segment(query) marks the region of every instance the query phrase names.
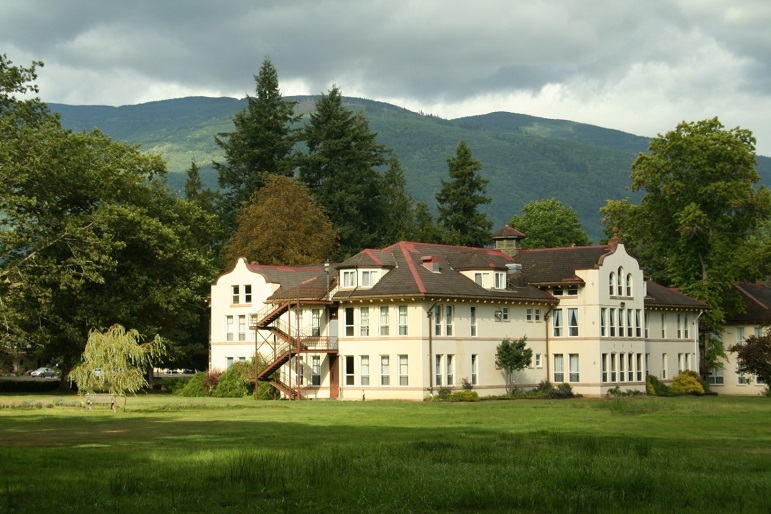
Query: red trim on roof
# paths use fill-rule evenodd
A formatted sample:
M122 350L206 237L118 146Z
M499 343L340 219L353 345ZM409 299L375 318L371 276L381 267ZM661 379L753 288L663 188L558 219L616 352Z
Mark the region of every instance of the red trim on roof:
M749 298L760 306L765 310L769 310L769 306L765 305L765 304L750 293L744 288L737 283L734 283L735 287L745 294ZM759 287L763 287L763 284L757 283L752 285L754 285Z
M409 254L408 256L409 251L416 253L414 246L407 243L397 243L400 247L413 277L420 293L426 293L426 289L422 281L419 276L418 272L413 260Z
M382 261L378 258L375 255L373 250L371 249L366 249L362 252L364 253L373 260L376 264L381 266L384 265Z

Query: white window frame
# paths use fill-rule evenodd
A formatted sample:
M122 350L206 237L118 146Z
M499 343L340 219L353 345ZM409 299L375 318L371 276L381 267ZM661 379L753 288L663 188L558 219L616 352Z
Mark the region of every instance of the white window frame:
M440 387L442 386L443 380L442 366L443 356L442 354L435 354L435 386Z
M390 355L380 355L380 378L381 386L390 386Z
M378 271L374 270L364 270L360 273L362 274L361 281L361 287L370 287L374 286L377 282L378 278Z
M388 336L390 331L390 307L386 306L380 306L379 313L379 330L380 336Z
M567 319L568 337L577 337L579 334L578 308L568 308L567 311L568 321ZM575 324L572 323L575 322Z
M347 355L344 357L345 369L345 386L351 386L355 385L355 360L353 355Z
M245 284L244 287L244 298L243 303L246 304L251 304L252 302L252 288L251 284Z
M409 386L409 374L408 355L398 355L399 363L399 386Z
M232 296L232 305L236 305L240 304L240 286L238 285L233 285L231 286Z
M553 337L562 337L563 328L562 317L562 309L554 309L552 319Z
M365 337L370 336L370 310L368 306L361 306L359 309L360 332L360 336Z
M246 341L246 325L247 327L246 319L246 315L238 315L238 341Z
M477 336L477 311L476 306L470 306L470 334L473 338Z
M497 272L496 270L495 275L495 289L501 290L506 289L506 273L504 272Z
M564 354L555 354L553 357L554 365L553 380L555 384L560 384L565 382L564 369Z
M312 358L311 383L311 386L321 386L321 358L317 355L313 355Z
M580 382L580 372L579 374L580 367L579 358L579 354L569 354L569 382Z
M234 319L235 319L233 315L227 315L225 322L225 332L226 336L225 337L226 341L231 342L229 341L234 341L235 335L235 328Z
M408 335L408 310L406 305L399 305L399 335L404 336Z
M471 354L471 385L478 385L478 354Z
M447 354L446 359L446 383L447 387L452 387L454 384L454 354Z
M360 358L360 385L364 386L368 386L370 383L369 358L369 355L361 355Z
M445 305L444 309L445 311L445 336L453 336L453 319L454 309L453 305Z
M341 270L342 278L342 283L341 288L356 288L356 270Z

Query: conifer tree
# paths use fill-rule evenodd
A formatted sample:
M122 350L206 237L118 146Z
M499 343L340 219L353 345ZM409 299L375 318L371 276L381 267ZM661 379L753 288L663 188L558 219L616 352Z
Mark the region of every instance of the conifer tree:
M488 180L481 177L478 173L481 169L481 163L473 158L471 150L465 141L461 140L456 150L456 156L447 159L448 164L450 181L442 181L442 188L436 195L437 205L439 212L439 222L445 230L445 243L451 244L480 247L490 243L490 231L492 227L492 223L485 214L479 212L479 205L490 203L491 198L485 195L486 187Z
M247 97L247 106L233 117L235 132L220 133L216 139L217 144L224 150L225 163L214 162L214 166L218 173L219 184L223 189L219 203L223 225L226 230L233 230L238 211L250 200L254 192L264 184L266 174L292 176L294 172L293 149L296 142L296 134L293 124L300 119L294 115L294 102L283 100L279 87L277 71L269 60L265 59L256 78L256 97Z

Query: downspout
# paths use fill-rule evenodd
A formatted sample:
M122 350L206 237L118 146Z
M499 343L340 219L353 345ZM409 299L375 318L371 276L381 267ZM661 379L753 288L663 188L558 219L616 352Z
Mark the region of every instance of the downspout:
M544 317L546 332L545 342L546 346L546 352L545 356L546 366L546 381L550 383L550 374L549 341L549 329L548 322L550 313L554 308L553 304L545 314Z
M698 329L698 321L700 317L705 311L701 310L693 322L694 328L694 352L696 363L697 361L700 369L701 365L701 359L699 353L699 336L700 332ZM705 336L705 350L704 354L705 360L707 353L707 339ZM706 359L705 362L705 373L707 372L706 367Z
M436 300L431 306L428 310L427 316L429 323L429 328L428 332L429 338L428 343L429 341L429 360L429 396L433 399L433 360L432 337L432 333L433 327L432 320L434 307L436 306L439 300Z

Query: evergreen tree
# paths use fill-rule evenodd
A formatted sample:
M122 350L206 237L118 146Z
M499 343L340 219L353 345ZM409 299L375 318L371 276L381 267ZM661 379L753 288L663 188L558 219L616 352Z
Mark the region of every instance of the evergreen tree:
M488 181L477 174L481 169L481 163L473 158L471 150L464 140L459 142L455 156L447 159L448 164L450 181L442 181L442 188L436 195L440 223L446 232L445 241L448 244L482 247L490 243L490 231L493 223L482 213L478 211L480 205L490 203L491 198L484 195Z
M247 107L233 117L235 131L218 135L216 142L224 151L225 163L213 163L219 175L219 184L223 189L219 204L223 225L227 231L235 228L235 219L239 210L263 184L267 174L290 176L294 174L293 149L297 139L293 124L300 119L294 115L294 102L284 101L280 92L277 72L269 60L265 58L256 79L256 97L247 96Z
M377 247L384 242L387 228L384 222L386 212L383 177L377 169L388 161L389 150L376 142L376 134L370 131L366 117L361 112L353 113L344 107L340 90L334 86L327 94L322 94L303 131L303 139L307 146L307 153L299 159L299 175L301 182L307 186L317 204L321 206L329 217L339 237L339 247L334 259L343 259L366 248Z
M414 213L414 234L410 239L417 242L441 244L445 239L444 234L441 226L437 224L429 208L426 203L421 201L416 203Z
M383 190L385 217L384 216L385 231L383 245L389 245L401 241L414 239L415 231L413 200L406 188L406 182L403 169L397 158L393 157L388 162L388 167L383 179Z

